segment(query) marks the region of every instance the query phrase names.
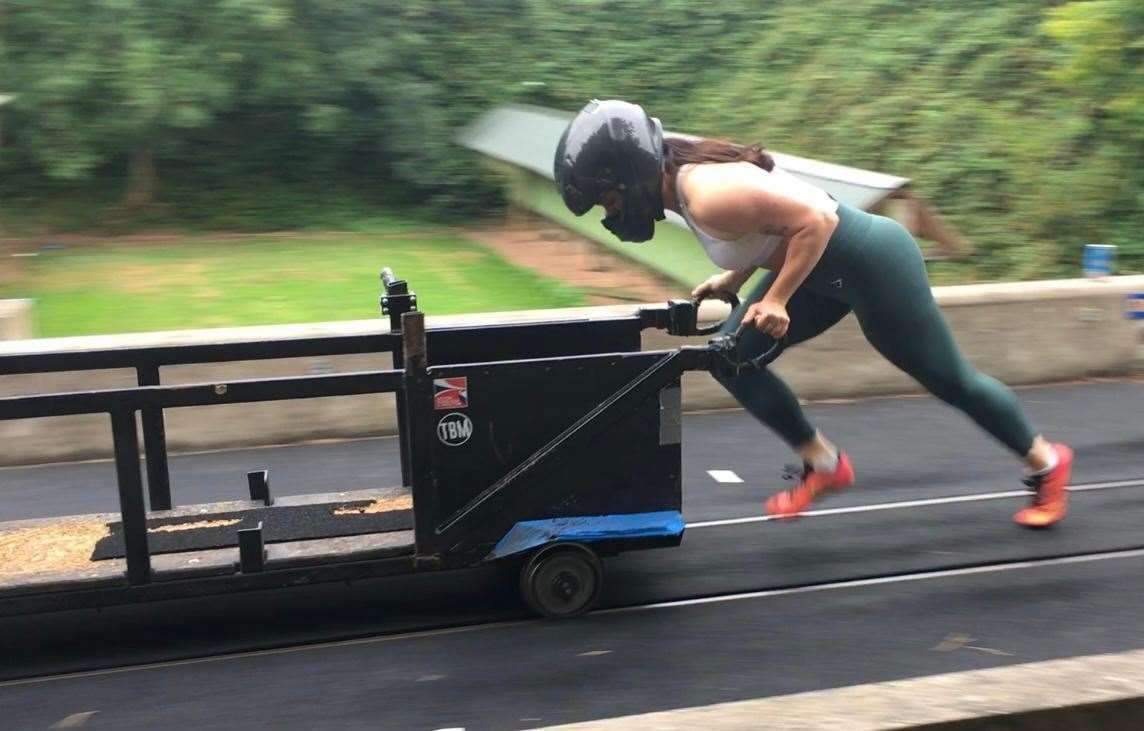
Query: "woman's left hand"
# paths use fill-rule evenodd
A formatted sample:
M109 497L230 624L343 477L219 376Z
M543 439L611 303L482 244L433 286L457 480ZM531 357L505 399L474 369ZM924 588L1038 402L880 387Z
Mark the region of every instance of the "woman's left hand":
M778 302L768 300L764 299L749 306L742 320L742 324L750 324L757 330L776 339L784 337L789 327L790 321L785 305Z

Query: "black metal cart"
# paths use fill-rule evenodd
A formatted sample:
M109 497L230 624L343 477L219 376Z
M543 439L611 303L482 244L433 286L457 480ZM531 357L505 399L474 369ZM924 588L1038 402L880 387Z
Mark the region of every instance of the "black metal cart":
M707 346L641 352L641 331L656 327L677 335L713 334L697 325L698 302L674 301L623 317L428 330L406 283L385 270L382 309L391 320L388 334L8 356L0 358L0 375L133 367L140 384L135 388L0 398L0 420L106 413L111 421L120 506L101 547L107 557L79 570L0 583L0 616L80 608L457 568L498 560L521 560L520 590L527 605L547 616L564 618L590 609L603 579L600 557L628 550L679 545L684 531L681 509L681 375L688 370L728 371L765 364L736 361L736 335L714 337ZM403 482L399 489L273 499L265 472L248 473L250 499L208 506L173 506L163 418L165 409L383 392L396 394ZM160 368L182 364L392 352L392 370L168 386L161 385ZM146 491L141 466L136 414L140 414L146 455ZM160 527L187 529L172 549ZM411 504L372 512L368 505L400 504L402 495Z

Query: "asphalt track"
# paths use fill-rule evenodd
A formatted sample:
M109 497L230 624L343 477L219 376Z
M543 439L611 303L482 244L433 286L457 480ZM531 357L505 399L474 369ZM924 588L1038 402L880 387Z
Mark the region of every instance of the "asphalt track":
M602 610L578 621L555 623L527 619L516 604L509 574L499 568L137 607L0 621L0 709L3 728L47 728L69 716L99 728L520 728L984 667L1144 647L1144 506L1144 504L1144 382L1136 380L1022 389L1018 394L1039 429L1077 450L1072 515L1052 531L1030 532L1011 525L1010 515L1023 501L1017 470L1007 454L960 415L925 397L811 406L813 420L852 454L859 486L823 505L823 514L787 524L758 520L762 499L783 484L777 475L787 456L776 440L739 412L688 415L685 424L685 513L689 529L680 548L630 554L609 560ZM242 496L246 470L269 467L276 495L397 484L396 444L390 439L177 457L172 464L176 503ZM0 469L0 519L115 509L115 490L110 463ZM743 482L716 482L707 470L732 470Z

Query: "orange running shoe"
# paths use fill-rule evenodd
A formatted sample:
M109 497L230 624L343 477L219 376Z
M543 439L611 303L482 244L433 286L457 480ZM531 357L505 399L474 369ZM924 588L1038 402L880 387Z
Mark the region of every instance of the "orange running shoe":
M765 511L770 515L782 518L792 518L805 511L823 492L839 490L854 484L854 474L851 462L844 452L839 451L837 464L834 471L828 473L815 471L810 465L804 465L799 483L796 487L776 494L766 502ZM791 476L798 474L797 467L789 471Z
M1014 521L1022 526L1035 529L1050 527L1064 518L1067 512L1068 493L1066 488L1070 480L1073 460L1073 451L1065 444L1052 444L1057 456L1057 465L1048 473L1027 478L1024 483L1035 490L1031 505L1017 512L1014 516Z

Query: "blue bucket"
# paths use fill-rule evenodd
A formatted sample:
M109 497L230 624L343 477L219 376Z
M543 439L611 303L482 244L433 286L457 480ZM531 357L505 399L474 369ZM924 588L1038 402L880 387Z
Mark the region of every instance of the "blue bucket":
M1084 248L1082 260L1082 267L1085 277L1102 277L1111 276L1113 272L1117 247L1113 245L1087 244Z

